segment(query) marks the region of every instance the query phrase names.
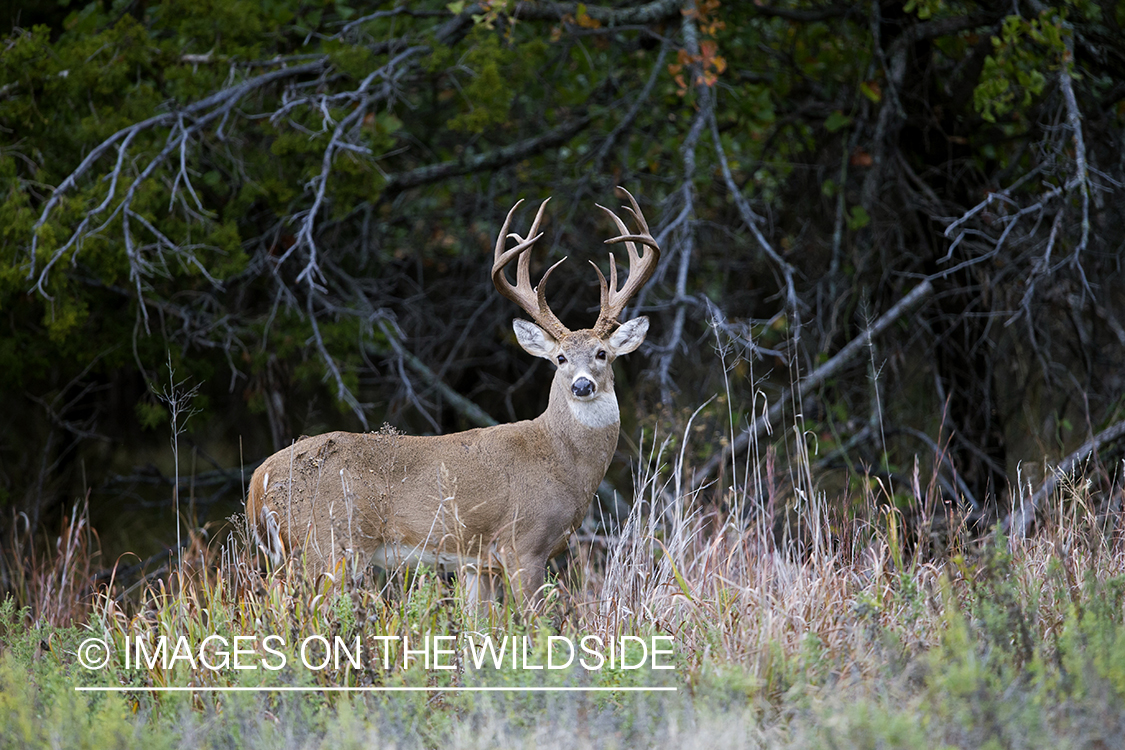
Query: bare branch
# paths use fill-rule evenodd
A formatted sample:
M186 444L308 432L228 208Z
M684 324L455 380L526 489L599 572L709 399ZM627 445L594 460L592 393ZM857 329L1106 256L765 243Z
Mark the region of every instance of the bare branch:
M426 384L439 392L444 400L458 412L476 426L487 427L499 423L478 405L449 386L437 376L437 374L416 356L404 347L396 336L380 320L380 325L397 356L412 370L419 375ZM373 346L370 349L379 356L385 356L389 353Z
M597 173L602 171L605 161L609 155L616 147L617 141L623 133L630 129L643 108L648 101L657 80L665 70L664 65L668 50L668 44L662 44L660 51L645 85L634 101L627 113L606 137L598 149L593 160L593 171Z
M916 287L860 334L853 339L831 358L801 381L797 396L802 399L829 378L833 376L846 364L861 352L876 337L898 319L922 302L934 289L928 278ZM788 393L774 403L769 412L758 419L721 452L709 459L697 472L693 480L693 488L698 489L711 477L726 460L745 449L752 439L756 439L766 432L780 416L784 407L792 397L792 393Z
M639 6L616 8L594 5L585 5L585 12L588 17L606 25L615 26L627 24L646 24L678 18L683 4L680 0L655 0ZM518 2L512 14L514 18L525 20L561 20L566 16L576 16L580 3L540 2Z
M680 149L683 170L679 191L683 207L678 223L682 221L682 229L677 247L679 254L679 263L676 282L676 311L667 341L663 344L658 368L660 384L665 403L671 403L671 389L675 387L670 374L672 360L683 345L683 335L686 311L683 301L686 297L687 277L691 262L694 246L694 228L691 221L695 214L694 201L694 183L696 168L696 150L699 140L706 125L713 97L709 87L702 83L701 76L693 74L693 79L697 80L696 90L700 105ZM683 13L681 28L686 49L691 56L699 56L698 32L692 14Z
M421 18L432 17L447 17L451 15L449 11L436 11L414 10L405 5L388 10L382 10L374 12L344 23L340 31L329 38L334 39L341 39L358 26L382 18L404 15Z
M1072 261L1081 273L1080 256L1087 246L1090 226L1089 209L1089 177L1087 165L1086 148L1082 130L1082 120L1071 81L1073 52L1071 47L1072 37L1068 36L1067 63L1060 67L1059 81L1067 111L1067 123L1072 133L1075 149L1075 176L1068 182L1067 189L1072 189L1075 184L1079 187L1082 199L1081 238L1074 251ZM1086 287L1090 288L1083 272L1082 277Z
M314 236L315 222L323 203L336 152L346 145L343 138L364 119L370 105L376 100L390 97L395 82L403 73L399 66L413 56L429 48L416 46L399 53L385 65L369 74L354 92L347 92L344 96L357 102L357 106L337 124L332 136L324 151L320 173L309 183L315 190L313 205L302 214L296 242L284 255L281 262L297 249L303 247L308 250L308 258L304 268L297 277L298 284L303 281L311 286L315 285L316 279L323 278L317 264L317 247ZM384 84L379 92L368 93L368 89L377 78L383 78ZM325 125L329 121L324 100L319 104L325 113Z
M856 10L856 6L852 4L823 6L818 8L802 9L783 8L763 3L754 3L754 12L767 17L776 17L795 22L812 23L846 16Z
M449 161L418 168L410 171L389 176L384 187L384 193L392 193L434 182L450 177L496 169L565 143L587 127L592 121L592 116L584 115L560 125L540 135L488 152L464 159Z
M307 318L312 329L313 336L317 349L329 372L335 381L337 389L337 398L347 404L363 425L364 430L369 429L364 408L344 382L339 369L334 359L328 351L321 334L314 305L314 293L310 290L306 300Z
M111 186L104 201L85 217L64 245L53 253L45 268L38 273L35 289L44 296L48 296L45 289L49 271L73 246L77 250L93 218L105 210L113 199L129 145L140 132L159 127L173 127L163 148L134 181L118 206L101 227L106 225L130 204L139 184L149 177L190 134L196 132L251 93L280 80L325 71L329 57L324 56L306 64L264 73L235 86L220 91L180 110L157 115L118 131L93 149L83 160L55 189L43 208L33 228L29 256L28 280L36 277L36 253L41 229L67 192L75 187L97 161L112 148L118 145L118 158L111 176ZM130 257L131 273L138 274L143 269L138 259ZM189 128L185 129L181 123L197 117Z
M714 107L708 109L714 148L719 159L724 181L744 223L754 236L762 250L781 271L785 282L785 293L787 306L793 318L794 341L799 343L801 326L800 317L800 302L795 288L793 267L776 252L759 228L762 219L755 214L735 182L724 150L722 146L716 118L714 112Z
M1026 537L1031 528L1039 508L1047 497L1055 490L1061 478L1071 475L1081 463L1097 453L1103 447L1125 437L1125 419L1113 424L1088 440L1075 451L1063 459L1035 493L1025 500L1021 495L1019 502L1003 522L1001 528L1008 533L1013 541Z

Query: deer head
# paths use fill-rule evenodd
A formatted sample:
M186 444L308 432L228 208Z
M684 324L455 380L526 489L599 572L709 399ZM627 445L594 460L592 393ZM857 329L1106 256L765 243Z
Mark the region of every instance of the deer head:
M610 252L610 280L608 284L600 269L592 261L600 283L600 313L593 328L572 331L564 326L546 302L546 283L552 271L564 262L565 257L546 270L536 288L531 288L529 271L531 249L542 236L539 227L549 198L541 204L526 238L508 231L513 214L523 201L518 201L509 212L497 239L492 274L494 285L500 293L515 302L532 317L535 323L517 319L512 322L517 341L528 353L548 360L557 366L552 393L568 400L577 419L592 426L605 424L611 415L616 422L617 411L613 387L612 361L618 356L634 351L643 341L649 325L647 317L641 316L622 324L617 321L629 300L652 277L659 259L659 248L636 201L628 191L619 186L618 191L630 201L629 211L639 227L638 233L630 233L626 225L612 210L599 205L613 220L621 234L605 241L606 244L625 243L629 258L629 275L623 287L618 290L616 261ZM518 257L515 286L505 276L505 267ZM504 250L508 239L516 240L516 247ZM606 400L614 400L611 408Z

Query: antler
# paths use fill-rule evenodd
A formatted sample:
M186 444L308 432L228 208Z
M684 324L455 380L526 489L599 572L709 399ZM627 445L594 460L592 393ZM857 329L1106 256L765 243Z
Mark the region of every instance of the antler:
M570 333L548 306L545 299L546 282L552 271L566 259L564 258L553 265L544 273L537 287L533 289L530 284L529 269L531 248L543 235L537 232L549 197L540 206L526 239L515 233L508 234L508 230L513 214L524 200L517 201L508 214L498 236L495 247L492 277L496 289L504 296L515 302L552 336L558 339ZM518 255L516 286L510 283L504 273L505 266ZM505 251L504 246L509 237L519 242L517 246Z
M601 301L599 317L593 329L594 333L601 338L608 335L618 323L617 319L630 299L654 274L660 255L660 248L651 234L646 221L636 200L625 188L619 186L616 190L630 201L631 207L623 207L632 214L640 230L637 234L631 234L625 223L611 210L598 204L614 221L621 232L620 236L606 240L605 244L625 243L629 256L629 276L621 289L617 290L617 269L614 257L610 252L610 265L611 273L609 285L597 265L591 262L598 274L601 290ZM641 255L634 243L639 243L652 250Z

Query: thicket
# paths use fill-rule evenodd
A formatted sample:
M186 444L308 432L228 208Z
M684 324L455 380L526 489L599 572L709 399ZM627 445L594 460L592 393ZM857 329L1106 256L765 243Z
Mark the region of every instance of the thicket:
M654 320L647 344L618 375L627 444L643 428L677 436L697 406L691 465L700 506L747 492L781 519L797 500L792 473L768 471L765 485L744 486L744 465L810 456L817 485L844 504L873 481L891 488L887 500L914 518L912 482L933 483L943 503L985 524L1007 517L1015 497L1046 498L1044 459L1094 459L1095 498L1104 512L1114 507L1113 456L1120 433L1125 309L1120 291L1125 163L1125 2L736 2L660 0L603 5L548 2L105 1L84 5L34 3L13 14L0 54L0 385L0 525L38 530L89 489L92 507L116 517L174 496L165 447L171 414L159 396L171 380L199 386L190 423L177 427L193 458L176 491L191 495L203 519L214 504L239 501L241 471L300 434L391 425L413 432L437 432L532 416L545 404L547 370L514 347L508 321L518 313L489 284L489 250L506 210L517 200L553 197L539 270L565 254L571 258L552 278L554 307L568 326L588 325L598 298L588 258L607 266L600 240L614 232L593 208L622 183L639 196L664 250L657 276L631 309ZM627 487L630 467L620 460L609 479ZM1023 512L1014 531L1027 531L1034 513Z

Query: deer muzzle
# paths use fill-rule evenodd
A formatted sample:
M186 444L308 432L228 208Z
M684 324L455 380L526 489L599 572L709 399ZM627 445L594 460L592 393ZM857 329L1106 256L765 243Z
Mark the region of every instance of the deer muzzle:
M596 384L588 378L584 376L580 376L572 382L571 389L573 394L580 398L587 398L593 395L596 391Z

